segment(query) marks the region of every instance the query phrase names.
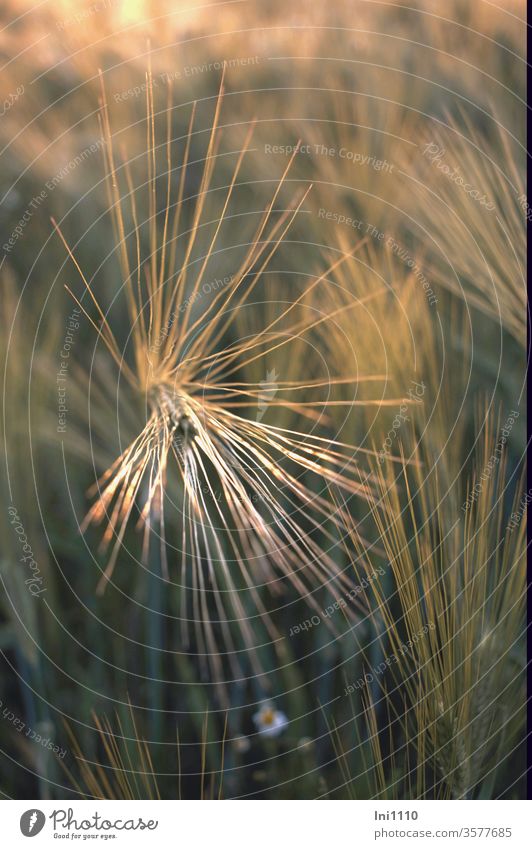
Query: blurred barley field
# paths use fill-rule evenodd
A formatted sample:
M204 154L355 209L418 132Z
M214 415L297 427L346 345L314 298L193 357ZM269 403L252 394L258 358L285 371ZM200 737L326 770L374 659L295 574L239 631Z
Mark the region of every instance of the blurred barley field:
M525 5L519 0L405 4L378 0L186 2L127 0L6 0L0 8L0 160L2 428L0 591L0 789L5 799L526 799L526 509L531 497L525 479L527 346Z

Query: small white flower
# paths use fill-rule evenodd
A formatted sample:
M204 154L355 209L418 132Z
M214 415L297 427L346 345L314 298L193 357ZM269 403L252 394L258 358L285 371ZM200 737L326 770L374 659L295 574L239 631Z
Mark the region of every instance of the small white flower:
M253 714L253 720L257 728L259 734L270 737L278 736L288 725L289 721L286 715L281 711L277 710L271 702L264 702L261 706L257 713Z

